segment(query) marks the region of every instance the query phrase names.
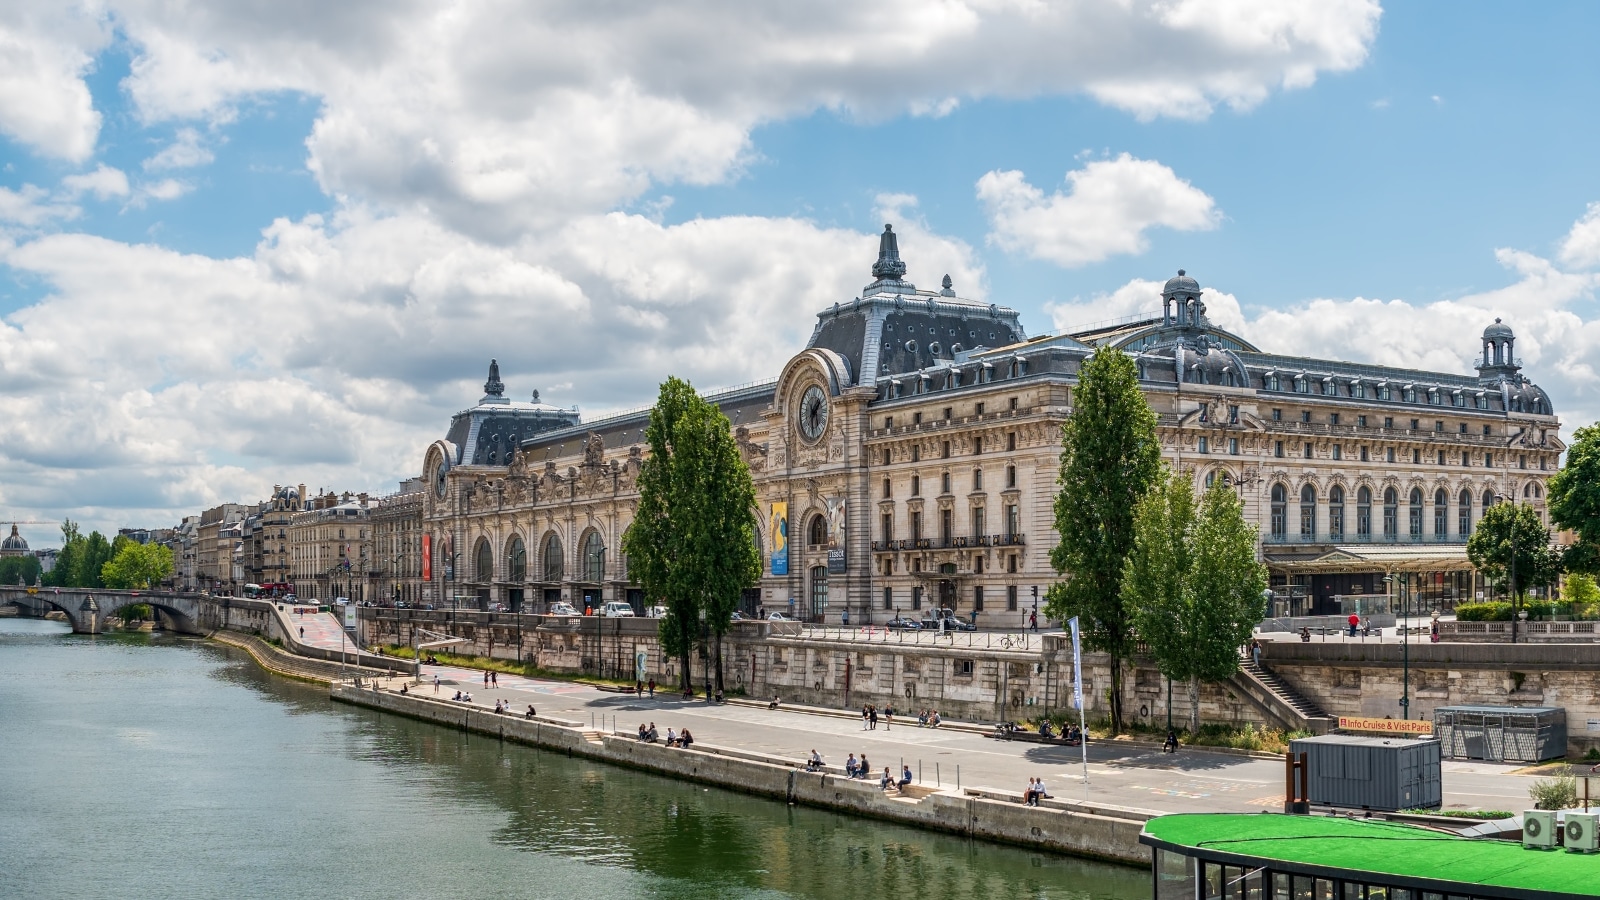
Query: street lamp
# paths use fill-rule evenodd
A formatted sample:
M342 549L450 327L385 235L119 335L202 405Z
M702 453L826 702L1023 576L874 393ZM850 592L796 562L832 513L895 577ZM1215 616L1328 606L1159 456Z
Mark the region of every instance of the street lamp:
M1518 607L1518 595L1516 578L1517 524L1517 502L1514 497L1510 501L1513 505L1513 515L1511 520L1510 535L1511 548L1509 568L1509 578L1512 597L1511 641L1514 645L1517 641ZM1507 502L1507 497L1496 493L1495 498L1496 503L1502 503Z
M1398 589L1402 604L1402 611L1400 619L1403 641L1403 695L1399 702L1405 719L1409 719L1409 629L1405 618L1408 611L1408 596L1407 592L1408 580L1398 580L1394 574L1385 574L1383 581L1388 585L1399 584ZM1391 598L1391 610L1393 602Z

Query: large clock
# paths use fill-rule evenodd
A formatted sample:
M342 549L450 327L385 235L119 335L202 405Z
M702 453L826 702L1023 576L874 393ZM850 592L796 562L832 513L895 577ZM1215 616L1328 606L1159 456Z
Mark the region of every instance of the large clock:
M818 441L826 430L829 413L828 399L823 388L817 384L806 388L799 405L798 424L802 434L808 441Z
M447 484L446 480L447 468L446 462L441 458L436 465L434 475L434 489L437 497L444 498L446 494Z

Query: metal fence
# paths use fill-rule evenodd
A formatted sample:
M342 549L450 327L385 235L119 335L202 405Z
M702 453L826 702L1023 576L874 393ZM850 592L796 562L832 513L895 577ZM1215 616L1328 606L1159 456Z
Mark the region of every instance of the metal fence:
M952 631L889 629L878 626L816 626L797 623L780 623L788 627L781 631L776 627L769 633L776 637L792 637L808 640L849 643L1025 651L1040 651L1043 647L1044 634L1026 631Z

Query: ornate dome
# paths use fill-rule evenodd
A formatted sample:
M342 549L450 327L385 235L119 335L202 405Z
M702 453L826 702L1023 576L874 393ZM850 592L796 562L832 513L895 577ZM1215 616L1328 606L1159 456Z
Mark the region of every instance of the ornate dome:
M1494 322L1483 331L1483 338L1486 340L1502 338L1514 338L1513 330L1508 326L1502 323L1501 319L1497 317Z
M4 539L0 544L0 551L6 551L23 552L29 550L29 546L25 540L20 535L17 526L13 524L10 536Z
M1186 271L1179 269L1177 275L1166 282L1163 291L1164 296L1176 293L1200 293L1200 287L1195 279L1186 275Z

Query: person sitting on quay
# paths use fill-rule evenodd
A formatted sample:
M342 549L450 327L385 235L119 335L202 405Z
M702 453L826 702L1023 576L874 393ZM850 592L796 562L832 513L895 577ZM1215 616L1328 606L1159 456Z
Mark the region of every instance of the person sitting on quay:
M1162 753L1175 753L1178 748L1178 739L1175 731L1169 729L1162 746Z
M670 747L676 746L678 739L675 730L671 727L668 728L665 746Z
M1026 805L1031 806L1036 806L1038 793L1036 779L1030 778L1027 786L1024 792L1024 800Z
M472 695L468 692L463 694L463 702L468 703L472 703Z
M644 742L648 740L648 731L644 723L640 723L637 732L637 738L640 742Z
M685 727L679 735L679 747L685 749L689 748L694 741L693 737L689 730Z
M720 704L726 703L723 690L719 688L715 693L715 703Z
M457 702L462 701L462 695L461 691L457 690L453 696L452 701Z
M859 761L858 773L861 778L867 778L872 768L871 767L864 752Z
M880 790L887 792L891 785L895 785L895 781L888 767L885 767L880 780Z
M913 779L912 773L908 765L903 764L901 776L896 787L903 789L911 783Z
M936 728L940 726L942 722L941 717L936 709L930 712L929 721L928 723L929 727Z
M409 695L408 683L402 683L401 689L399 693L403 696Z
M779 708L780 702L780 696L775 693L768 705L768 710L775 710Z
M494 713L498 715L503 714L504 710L503 701L497 698L495 702Z
M819 753L814 749L812 749L806 765L807 772L817 772L822 770L823 766L823 760Z
M1050 798L1042 777L1035 781L1036 796L1034 805L1038 806L1040 800Z
M659 735L655 722L650 722L648 729L645 733L644 738L648 743L656 743L659 739Z
M928 711L925 707L918 711L917 721L918 727L926 727L928 719Z
M535 708L532 704L529 704L524 718L531 719L535 718L537 714Z
M845 770L847 778L854 779L858 773L859 765L853 752L849 754L845 766Z

